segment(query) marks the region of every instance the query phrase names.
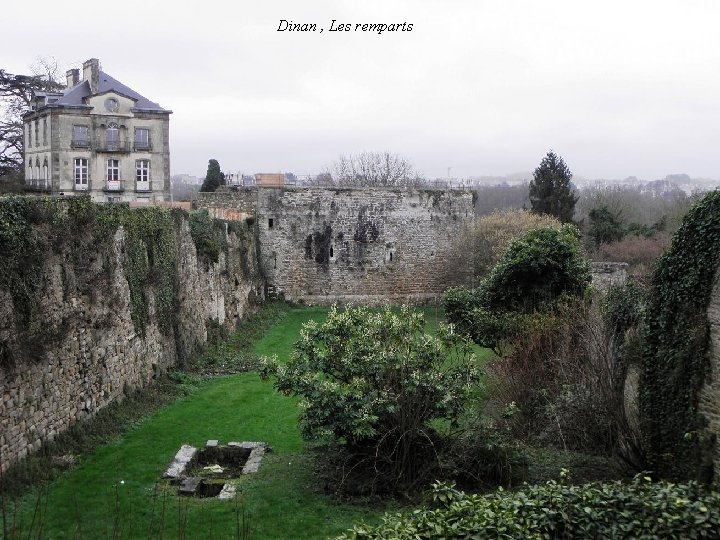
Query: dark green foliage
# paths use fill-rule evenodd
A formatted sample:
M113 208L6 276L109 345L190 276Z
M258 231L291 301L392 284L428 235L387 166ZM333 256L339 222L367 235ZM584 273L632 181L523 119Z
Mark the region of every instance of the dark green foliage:
M652 483L649 478L637 476L630 484L617 482L598 484L572 485L550 481L543 485L526 486L515 492L498 491L488 495L472 495L456 490L453 485L435 483L432 495L433 507L420 509L406 514L387 514L378 526L358 525L340 538L358 540L391 539L396 540L488 538L525 539L642 539L671 538L717 538L720 534L720 493L706 490L697 484Z
M674 479L700 478L707 481L712 475L712 450L715 438L704 430L704 420L698 412L699 395L710 369L709 350L709 328L707 310L720 256L720 190L707 195L689 211L675 235L671 246L660 259L652 277L644 325L644 344L640 390L641 428L650 464L658 476Z
M224 224L212 218L206 209L200 209L202 210L192 211L189 216L191 236L195 244L198 257L208 265L212 263L217 263L219 259L219 255L221 251L227 251L228 247Z
M551 151L543 158L540 165L535 169L532 180L529 185L529 195L532 212L547 214L557 217L562 223L569 223L573 220L574 208L578 199L571 184L572 174L561 157Z
M470 291L460 288L449 289L444 296L444 305L447 318L462 332L471 336L475 342L496 351L499 344L521 330L527 321L525 315L549 308L559 297L582 295L591 279L589 266L580 249L578 230L574 226L566 225L560 229L546 228L533 229L516 240L512 241L494 268L475 290Z
M151 287L155 298L157 322L163 334L172 332L175 323L177 288L177 252L173 214L166 209L154 207L130 210L127 205L96 205L87 197L75 197L65 200L52 200L21 197L11 197L0 200L0 264L4 271L0 275L0 290L9 292L15 317L15 328L10 340L0 343L0 364L11 367L18 359L39 361L46 349L65 335L64 321L58 324L43 320L38 301L43 285L43 273L48 257L59 256L65 261L66 294L93 295L94 291L107 286L114 235L120 226L125 230L124 270L130 291L131 314L136 331L143 334L149 319L147 294ZM95 325L106 324L98 319Z
M210 159L208 165L206 176L200 189L201 192L213 192L224 183L224 176L220 169L218 161L214 159Z
M581 295L591 280L589 265L582 253L579 241L580 233L574 226L566 225L559 230L551 228L541 228L532 230L510 244L498 263L493 269L481 286L484 303L489 309L507 311L530 312L537 308L550 303L563 294L574 295Z
M172 216L168 210L156 207L151 207L125 211L120 214L118 224L124 227L126 235L126 253L125 274L130 290L131 314L135 330L143 335L149 320L149 309L147 295L147 287L154 286L157 323L161 331L167 336L172 331L176 322L177 304L177 251Z
M333 308L324 324L309 323L304 326L301 338L295 345L291 360L285 366L266 359L262 372L266 376L272 373L278 376L275 385L280 392L301 396L303 407L299 421L302 434L306 439L329 439L343 446L357 469L375 479L378 490L412 490L425 483L437 466L436 455L440 437L430 425L432 420L443 419L455 422L463 411L471 391L478 381L479 374L473 365L468 345L456 335L446 330L437 337L425 335L423 314L409 310L374 312L366 308L350 308L342 311Z
M593 240L596 247L603 243L607 243L620 240L624 237L622 222L618 214L614 214L605 206L594 208L589 212L589 235Z
M616 336L622 336L630 329L637 326L642 319L644 311L646 291L637 281L628 281L625 284L611 287L603 299L602 304L602 313L605 324Z

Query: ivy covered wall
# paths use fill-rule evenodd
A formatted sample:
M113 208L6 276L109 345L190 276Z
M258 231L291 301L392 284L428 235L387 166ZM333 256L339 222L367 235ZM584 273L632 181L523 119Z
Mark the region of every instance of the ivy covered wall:
M720 397L713 388L719 390L718 331L716 319L714 330L712 320L720 309L717 280L720 257L720 190L707 195L689 211L675 235L671 246L660 259L652 277L644 320L639 403L642 435L649 466L659 476L672 479L697 478L706 482L720 475L720 462L718 458L717 439L720 434Z
M182 362L207 339L207 322L212 319L231 330L263 297L264 284L259 270L255 229L245 223L217 222L203 212L188 213L156 207L132 209L122 205L99 206L82 197L60 201L16 197L0 199L0 395L0 452L3 468L84 417L123 395L126 390L146 385L153 377Z

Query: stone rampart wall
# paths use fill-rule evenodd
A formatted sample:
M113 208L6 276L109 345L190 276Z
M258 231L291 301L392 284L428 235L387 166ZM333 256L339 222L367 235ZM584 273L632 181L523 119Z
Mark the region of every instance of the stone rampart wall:
M592 284L597 288L603 291L607 291L610 287L623 284L627 280L628 272L628 263L622 262L592 262L591 266Z
M149 321L142 333L134 327L131 316L130 291L124 270L126 241L123 229L116 231L108 258L86 261L90 268L80 269L78 265L84 263L66 252L48 254L43 271L43 286L39 301L40 319L47 328L63 328L62 338L40 357L0 368L0 446L3 470L13 461L23 457L75 423L122 396L126 391L146 385L154 378L182 361L207 339L206 320L214 319L231 329L263 299L264 287L257 260L254 229L228 234L228 251L221 252L219 263L209 265L198 259L186 216L175 223L175 245L178 263L178 306L175 331L162 333L157 323L153 287L146 288L149 306ZM13 325L12 299L0 290L0 342L8 342L16 330ZM104 276L81 288L76 286L77 276L81 271Z
M454 241L473 217L472 196L469 192L374 189L286 188L258 188L257 223L261 249L261 264L271 292L283 294L287 299L315 304L354 302L368 304L409 302L420 303L434 300L446 287L467 282L470 276L454 249Z

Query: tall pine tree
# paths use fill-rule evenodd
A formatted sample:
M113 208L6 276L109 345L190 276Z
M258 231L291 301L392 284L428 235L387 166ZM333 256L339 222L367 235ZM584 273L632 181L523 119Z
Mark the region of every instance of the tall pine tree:
M571 185L572 174L562 158L550 150L533 173L533 178L529 186L529 196L531 204L531 208L534 213L541 213L554 216L564 223L572 222L575 205L578 199Z
M224 183L224 176L220 169L218 161L214 159L210 159L208 165L206 176L200 189L201 192L214 192L218 187Z

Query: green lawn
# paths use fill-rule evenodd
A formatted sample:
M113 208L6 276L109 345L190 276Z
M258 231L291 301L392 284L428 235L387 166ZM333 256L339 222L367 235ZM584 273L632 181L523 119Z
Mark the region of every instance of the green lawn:
M78 466L49 485L44 496L37 490L18 502L17 520L24 524L26 538L30 521L35 517L35 532L41 522L43 538L235 538L244 510L253 538L323 538L340 533L357 520L375 521L384 509L338 503L317 491L305 447L297 428L297 409L295 400L281 395L274 390L270 381L261 381L256 372L202 380L195 391L144 419L116 440L80 460ZM241 479L239 485L242 495L236 502L181 498L175 495L175 489L159 479L181 444L203 445L207 439L219 439L222 444L232 440L266 441L273 451L265 457L258 473ZM296 308L289 311L253 347L257 355L277 354L281 360L287 358L302 324L311 319L322 321L328 312L323 308ZM12 521L13 505L8 505L8 522ZM434 315L429 322L429 330L437 324Z

